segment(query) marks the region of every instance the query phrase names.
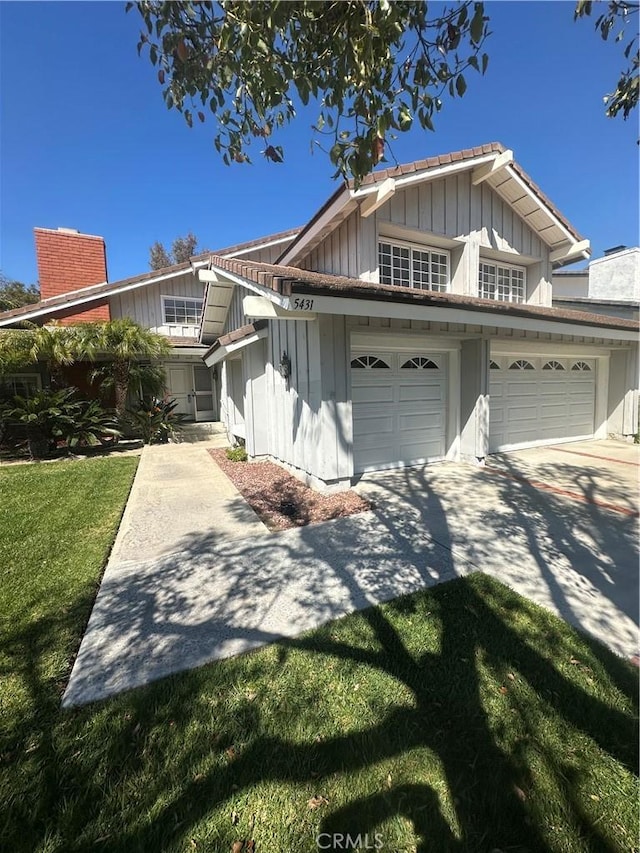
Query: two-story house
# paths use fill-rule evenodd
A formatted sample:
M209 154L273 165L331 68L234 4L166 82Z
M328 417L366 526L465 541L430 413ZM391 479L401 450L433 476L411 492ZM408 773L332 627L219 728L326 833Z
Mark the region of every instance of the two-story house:
M347 487L359 473L445 459L483 460L491 452L592 437L629 436L637 431L637 322L552 307L552 269L589 256L589 245L499 143L494 143L373 173L357 188L341 185L303 228L196 258L188 264L110 284L97 283L0 317L0 327L24 318L43 321L107 303L111 316L130 316L170 336L176 349L168 368L170 391L195 418L220 418L230 435L245 441L249 457L270 457L319 489Z

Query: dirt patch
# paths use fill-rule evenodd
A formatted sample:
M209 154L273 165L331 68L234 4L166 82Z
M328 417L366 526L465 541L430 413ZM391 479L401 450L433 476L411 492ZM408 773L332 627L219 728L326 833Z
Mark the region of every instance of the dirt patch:
M371 509L370 504L352 491L343 492L327 495L320 494L307 487L276 464L269 462L233 462L227 459L225 449L212 449L208 452L245 498L263 522L272 530L281 530L321 522L362 512Z

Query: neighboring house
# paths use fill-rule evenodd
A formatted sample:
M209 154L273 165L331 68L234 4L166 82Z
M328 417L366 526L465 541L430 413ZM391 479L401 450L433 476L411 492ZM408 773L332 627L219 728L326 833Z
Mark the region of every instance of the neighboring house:
M129 316L171 337L175 354L168 365L170 391L195 419L220 418L231 436L245 441L249 457L270 457L319 489L344 488L363 472L447 459L483 460L490 452L610 435L629 437L637 430L638 322L551 307L553 267L588 259L590 247L500 144L491 144L376 172L358 188L341 185L303 228L192 259L189 263L114 283L97 283L0 316L0 327L25 319L42 322L106 304L112 317Z
M638 320L640 313L640 247L617 246L611 249L606 250L602 258L591 260L587 268L576 270L555 270L552 277L553 298L551 303L556 307L590 311L616 317Z

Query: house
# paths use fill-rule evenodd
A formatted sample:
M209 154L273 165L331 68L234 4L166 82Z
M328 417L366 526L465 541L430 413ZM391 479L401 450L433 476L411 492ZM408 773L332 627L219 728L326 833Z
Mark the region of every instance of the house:
M245 442L249 456L272 458L318 489L346 488L360 473L447 459L482 461L492 452L610 435L627 438L636 433L638 418L638 321L552 307L553 269L589 257L589 245L500 143L494 143L375 172L358 187L341 185L304 227L194 258L189 263L111 283L82 279L82 265L60 255L66 286L40 303L0 315L0 328L20 321L73 320L100 306L112 317L129 316L170 337L175 351L167 366L170 391L194 420L221 419L230 437ZM52 243L62 246L70 235L53 232Z
M552 304L557 307L591 311L608 315L638 320L640 313L640 247L629 248L622 245L604 251L604 257L591 260L587 268L576 270L559 269L553 273L552 280L553 295Z

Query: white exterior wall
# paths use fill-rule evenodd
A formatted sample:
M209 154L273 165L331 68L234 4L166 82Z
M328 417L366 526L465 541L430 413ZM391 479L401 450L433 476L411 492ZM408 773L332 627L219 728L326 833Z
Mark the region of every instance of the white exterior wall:
M243 298L250 292L238 285L235 285L224 326L223 335L240 328L248 323L248 319L244 313L242 304Z
M267 442L269 455L291 467L302 475L317 472L320 464L321 448L320 410L321 406L321 376L318 322L310 322L277 320L269 323L269 332L265 373L267 408ZM291 376L288 383L279 371L282 352L286 352L291 361Z
M605 256L592 261L589 266L589 297L594 299L623 300L640 301L640 248L636 247Z
M549 260L549 249L533 230L486 183L473 187L469 172L399 190L371 216L363 218L357 209L300 263L303 268L331 274L351 276L374 282L378 282L378 235L448 249L451 254L451 292L478 296L478 266L480 259L495 260L527 267L527 301L532 304L551 305L551 264Z
M110 311L113 319L125 317L129 317L143 326L164 335L196 338L199 330L197 326L185 326L165 325L163 321L162 296L175 296L203 298L204 286L192 272L186 272L185 274L151 285L126 292L109 298Z
M348 386L348 340L346 332L345 318L322 315L315 322L278 320L269 324L269 337L266 343L266 364L263 389L264 409L261 416L266 429L266 451L269 456L282 463L301 479L323 490L347 485L353 475L350 390ZM280 373L280 363L283 351L291 359L291 375L288 383Z
M583 298L588 296L589 286L589 270L586 269L578 274L573 273L569 274L558 271L553 273L552 280L553 296Z

